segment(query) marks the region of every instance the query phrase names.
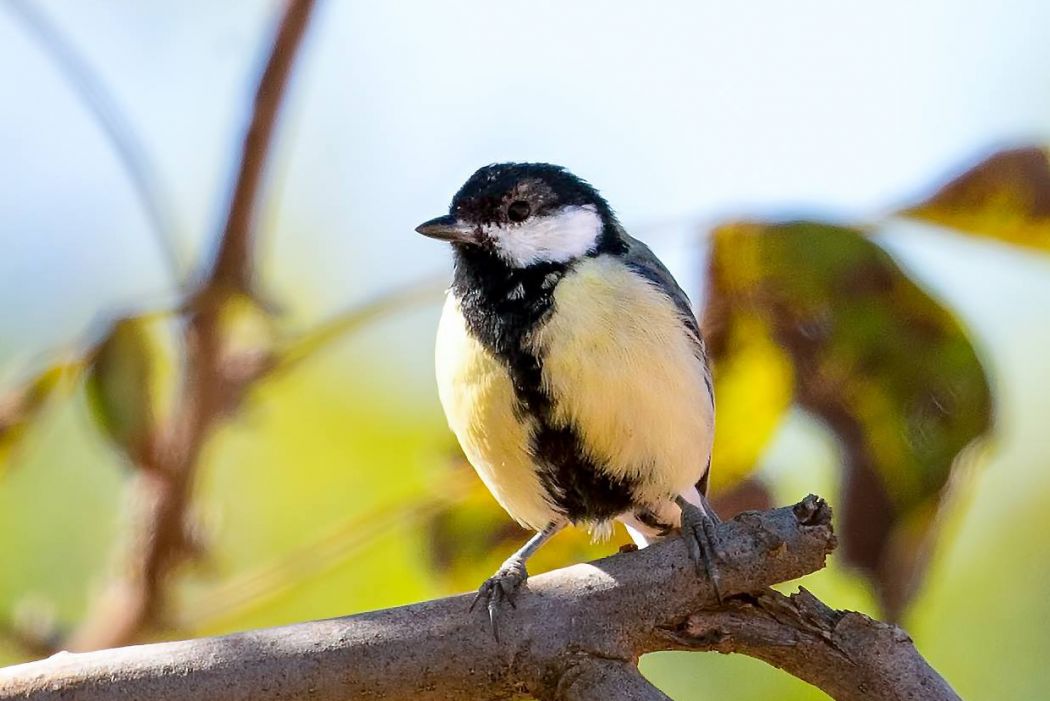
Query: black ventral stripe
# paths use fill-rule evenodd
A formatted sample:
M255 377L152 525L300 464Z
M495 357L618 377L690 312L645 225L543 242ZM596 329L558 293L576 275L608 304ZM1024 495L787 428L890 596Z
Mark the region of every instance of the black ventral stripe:
M510 268L492 253L477 247L464 247L456 250L452 293L457 297L468 332L505 364L509 370L522 413L539 418L549 413L550 401L543 392L540 360L531 351L527 342L528 334L542 323L554 308L553 292L557 282L567 273L568 265L559 263L543 263L524 268Z
M542 359L534 354L527 341L529 333L541 325L553 309L553 294L556 284L570 269L569 265L558 263L541 263L525 268L508 268L492 254L477 248L456 250L455 272L452 291L459 301L468 332L504 363L510 374L518 402L516 409L520 416L530 416L537 424L532 446L541 482L552 505L572 521L603 521L629 510L633 503L634 484L611 477L588 456L575 428L554 426L551 421L552 401L542 387Z
M584 452L582 443L576 431L572 427L558 428L542 422L533 439L533 448L539 468L539 477L553 504L573 522L589 521L598 522L608 520L633 508L635 485L632 481L613 478L603 470Z

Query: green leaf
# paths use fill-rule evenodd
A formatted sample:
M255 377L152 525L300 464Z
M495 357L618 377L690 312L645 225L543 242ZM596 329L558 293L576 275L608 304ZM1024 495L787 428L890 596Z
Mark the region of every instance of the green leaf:
M904 210L901 214L978 235L1037 250L1050 251L1050 152L1045 148L1028 147L997 152L945 185L923 203Z
M724 377L739 373L738 364L758 378L751 401L756 416L763 416L771 399L778 413L783 407L779 383L790 376L793 400L823 420L842 444L844 476L838 512L845 559L872 578L888 615L898 617L913 592L923 570L937 510L960 451L990 428L992 408L989 385L975 350L958 320L912 281L891 258L856 229L809 222L780 224L742 223L723 226L714 233L706 325L713 330L711 349L717 379L719 436L747 435L753 421L744 411L722 412ZM768 439L767 419L760 419L755 445L764 447Z
M91 362L86 389L93 416L100 427L115 444L136 461L146 457L156 421L154 395L156 363L155 351L148 327L148 317L119 319L98 347Z
M0 398L0 475L11 462L33 422L56 390L68 389L81 367L79 363L64 362L49 367L30 382Z

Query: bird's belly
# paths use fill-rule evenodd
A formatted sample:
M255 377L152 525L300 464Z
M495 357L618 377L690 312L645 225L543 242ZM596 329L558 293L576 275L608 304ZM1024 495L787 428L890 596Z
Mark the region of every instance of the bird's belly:
M531 529L539 530L561 516L551 504L537 474L531 452L534 421L515 410L518 404L511 378L506 366L468 332L456 300L449 294L439 325L436 348L436 369L440 399L449 424L468 459L499 504L518 522Z
M558 517L599 525L620 514L640 508L661 509L678 494L688 491L703 477L709 463L713 436L713 405L705 361L671 299L617 261L601 257L580 262L556 286L552 313L528 335L525 350L539 361L541 387L528 388L526 401L516 392L506 359L499 358L468 331L456 299L450 294L439 326L436 363L440 398L449 423L467 457L498 502L516 521L539 530Z
M556 288L554 313L533 336L534 350L541 359L544 391L552 399L551 422L574 428L584 451L608 476L633 485L634 501L642 505L661 503L696 484L707 468L713 440L713 406L705 365L674 304L650 284L613 259L601 257L581 262Z

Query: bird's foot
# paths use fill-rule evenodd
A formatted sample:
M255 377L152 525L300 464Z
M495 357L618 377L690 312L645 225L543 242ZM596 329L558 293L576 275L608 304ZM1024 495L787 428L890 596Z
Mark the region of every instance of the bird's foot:
M720 575L715 561L725 559L725 552L721 549L716 528L719 521L714 513L683 500L679 504L682 510L681 531L699 575L706 573L711 583L719 603L723 603Z
M498 623L501 609L506 602L514 609L515 605L514 599L517 593L528 577L524 559L517 556L511 556L499 569L494 575L482 583L470 607L471 612L480 601L487 608L492 633L496 641L499 642L499 630Z

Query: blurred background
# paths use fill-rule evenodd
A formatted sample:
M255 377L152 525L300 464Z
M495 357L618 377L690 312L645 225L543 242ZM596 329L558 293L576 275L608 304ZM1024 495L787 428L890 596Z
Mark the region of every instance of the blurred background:
M820 493L835 505L841 544L829 567L804 583L828 604L902 622L922 652L965 698L1034 699L1050 684L1050 559L1050 356L1050 78L1050 5L1040 0L745 3L395 3L319 2L298 50L262 183L248 247L229 276L212 264L224 233L258 78L270 54L283 4L264 0L157 2L0 0L0 665L46 655L52 650L214 634L387 607L472 589L523 539L463 462L438 406L432 374L432 340L450 262L447 249L412 233L418 222L445 212L451 195L476 167L499 160L544 160L564 165L602 189L628 229L660 253L697 305L715 356L719 413L712 486L722 515ZM644 672L674 699L819 699L823 693L749 658L662 652L643 659ZM591 545L582 534L561 534L530 568L533 573L614 551L625 535Z

